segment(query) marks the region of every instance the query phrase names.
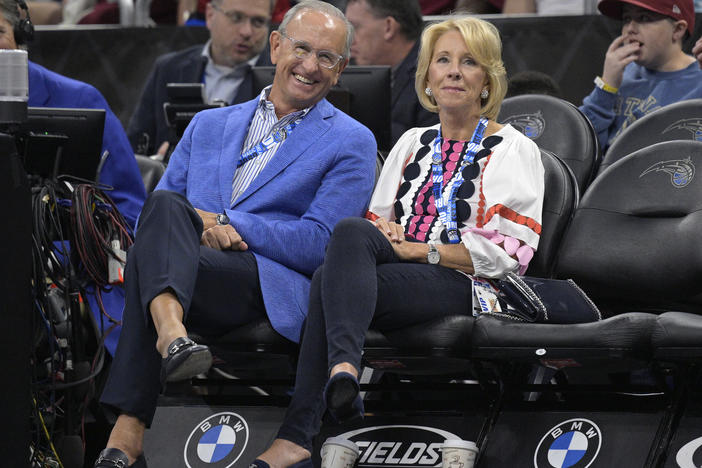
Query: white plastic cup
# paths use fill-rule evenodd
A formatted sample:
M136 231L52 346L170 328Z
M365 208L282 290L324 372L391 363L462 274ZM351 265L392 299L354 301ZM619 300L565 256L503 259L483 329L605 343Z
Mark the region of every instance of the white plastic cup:
M0 100L5 101L28 101L28 56L26 51L20 50L6 49L8 50L0 50Z
M359 448L355 443L347 439L339 437L329 437L324 443L321 448L321 468L352 468L354 465L359 454Z
M478 454L478 447L474 442L457 439L445 440L442 446L442 468L473 468Z

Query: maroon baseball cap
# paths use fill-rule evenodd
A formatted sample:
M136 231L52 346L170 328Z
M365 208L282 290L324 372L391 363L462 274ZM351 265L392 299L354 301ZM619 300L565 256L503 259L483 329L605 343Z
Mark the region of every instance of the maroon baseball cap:
M659 13L677 20L685 20L687 23L687 29L692 36L694 31L695 17L693 0L600 0L598 4L598 9L605 15L617 19L621 19L622 15L622 5L626 3Z

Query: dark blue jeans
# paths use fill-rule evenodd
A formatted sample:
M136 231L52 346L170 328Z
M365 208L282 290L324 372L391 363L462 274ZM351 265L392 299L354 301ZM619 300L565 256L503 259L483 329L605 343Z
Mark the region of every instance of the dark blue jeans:
M120 412L135 416L149 427L152 421L160 388L161 357L155 348L157 337L148 307L152 299L169 288L175 293L184 309L184 322L189 331L206 336L218 336L237 326L245 324L265 316L255 256L251 252L221 251L199 245L203 227L201 219L186 198L174 192L156 191L149 196L141 213L135 243L129 251L125 275L125 305L122 330L115 356L106 385L101 398L102 403Z
M310 307L302 337L294 394L277 437L291 441L311 451L314 437L318 433L323 410L323 392L331 367L347 361L359 369L366 330L370 327L384 331L420 324L444 316L470 313L472 301L471 279L456 271L439 265L400 262L390 243L372 223L360 218L347 218L336 226L327 249L324 263L314 274L311 287Z

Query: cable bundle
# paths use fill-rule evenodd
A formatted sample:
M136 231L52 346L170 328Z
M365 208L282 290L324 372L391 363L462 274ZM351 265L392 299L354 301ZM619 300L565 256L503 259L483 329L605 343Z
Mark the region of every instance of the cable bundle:
M132 237L126 222L113 201L94 185L81 184L74 188L70 213L71 221L73 246L88 276L98 287L102 288L109 284L121 282L121 278L110 278L110 262L118 262L122 268L125 263L124 253L132 243Z
M113 201L94 184L73 185L64 180L56 181L43 181L33 189L33 289L35 308L32 362L33 374L34 418L31 466L62 466L53 444L55 440L76 437L80 434L85 445L85 416L91 401L95 398L96 379L103 370L105 359L104 339L121 323L108 315L102 304L101 292L110 289L111 285L119 282L126 258L125 252L132 243L132 235L126 222ZM85 291L94 284L95 296L101 312L99 321L90 311ZM120 272L117 278L109 273L116 269ZM103 323L102 317L107 317L110 324Z

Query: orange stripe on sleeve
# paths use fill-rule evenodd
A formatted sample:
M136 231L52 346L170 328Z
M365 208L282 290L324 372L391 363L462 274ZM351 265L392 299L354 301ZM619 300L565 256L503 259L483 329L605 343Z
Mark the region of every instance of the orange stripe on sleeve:
M542 228L543 227L532 218L524 216L509 208L501 204L496 204L489 208L486 214L484 224L487 224L494 215L498 215L510 221L526 226L540 236Z

